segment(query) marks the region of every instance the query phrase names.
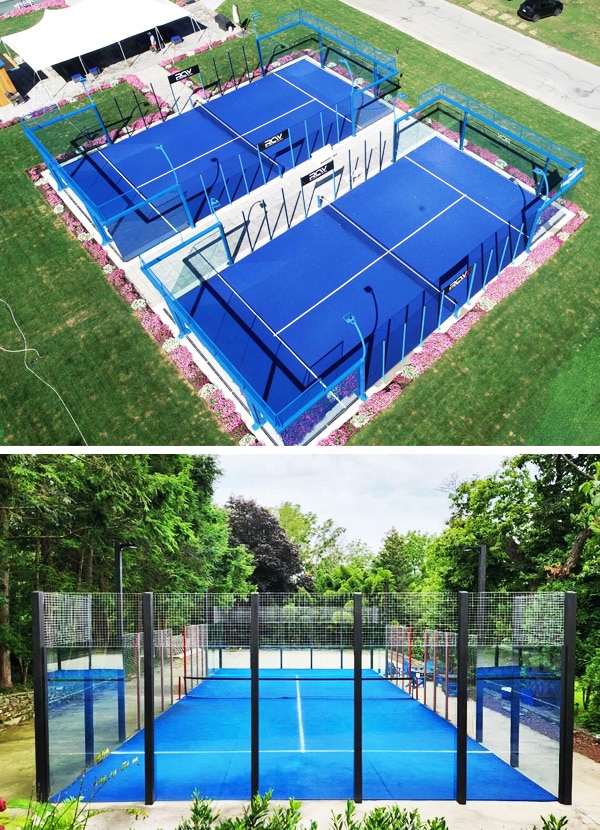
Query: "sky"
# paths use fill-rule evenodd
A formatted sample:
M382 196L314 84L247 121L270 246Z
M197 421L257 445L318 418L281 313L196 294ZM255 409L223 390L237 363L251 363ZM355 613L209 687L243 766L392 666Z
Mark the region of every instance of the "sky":
M267 508L277 507L287 501L300 506L302 512L314 513L321 522L331 518L336 525L346 528L346 541L362 540L376 553L388 531L393 527L402 534L412 530L434 534L442 531L449 516L450 503L447 492L442 489L450 480L462 481L495 472L509 453L506 448L477 452L471 450L444 452L438 448L430 452L421 448L414 452L392 450L357 452L345 450L343 454L303 451L299 453L218 453L218 464L223 473L215 483L215 502L222 506L231 495L250 499Z

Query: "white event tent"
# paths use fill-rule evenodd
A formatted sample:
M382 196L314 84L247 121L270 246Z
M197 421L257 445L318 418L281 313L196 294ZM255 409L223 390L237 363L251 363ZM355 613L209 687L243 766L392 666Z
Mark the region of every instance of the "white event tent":
M46 9L42 18L37 24L21 32L4 37L4 42L36 72L70 59L80 57L109 45L119 43L127 38L189 16L182 8L166 0L80 0L75 4L63 9Z

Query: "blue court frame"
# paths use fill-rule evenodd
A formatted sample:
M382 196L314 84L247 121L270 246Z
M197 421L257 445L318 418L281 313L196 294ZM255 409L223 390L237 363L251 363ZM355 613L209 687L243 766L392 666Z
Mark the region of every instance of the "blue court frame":
M257 427L269 422L287 443L301 443L322 415L356 400L453 315L507 265L525 251L541 201L538 195L432 134L429 139L366 182L217 275L205 280L200 269L191 290L176 299L160 284L160 259L142 263L142 269L162 293L183 334L193 333L218 360L245 395Z
M390 112L390 105L378 97L379 86L394 76L396 59L313 16L299 10L287 16L283 28L262 37L276 36L279 32L301 24L318 33L320 70L309 59L282 66L268 73L261 59L262 82L245 84L226 95L210 101L152 128L151 141L146 131L113 145L93 101L79 110L34 124L21 120L24 133L35 146L54 177L59 191L70 187L87 212L104 244L114 242L122 259L128 260L188 228L193 228L200 219L309 159L317 149L338 143L364 125ZM63 164L53 157L36 133L58 122L71 120L93 106L107 148L88 151L89 139L82 135L78 158ZM349 80L326 70L323 36L373 62L373 83L356 89L351 69ZM339 59L349 67L347 59Z
M526 248L529 252L543 213L570 189L584 174L585 161L582 157L485 105L445 84L440 84L420 94L415 108L395 119L393 157L397 158L399 133L409 120L423 117L440 103L449 105L460 112L460 132L458 138L459 150L465 150L467 132L471 125L481 124L496 131L506 145L524 149L531 158L538 158L538 163L530 164L527 172L530 176L540 200L530 231ZM552 168L558 172L558 181L549 175Z
M262 74L267 74L263 56L263 47L266 42L289 30L302 26L317 34L319 58L321 67L325 67L327 60L328 46L325 39L335 47L339 46L347 54L352 53L372 64L372 81L364 88L351 93L352 113L357 112L357 106L353 103L356 96L370 91L375 99L379 97L379 90L382 85L396 77L397 70L395 57L303 10L296 10L278 17L278 28L272 32L260 36L255 33L258 53ZM344 61L349 71L354 86L354 79L352 71L347 61ZM352 134L355 134L354 118L352 118ZM253 16L253 21L257 16Z

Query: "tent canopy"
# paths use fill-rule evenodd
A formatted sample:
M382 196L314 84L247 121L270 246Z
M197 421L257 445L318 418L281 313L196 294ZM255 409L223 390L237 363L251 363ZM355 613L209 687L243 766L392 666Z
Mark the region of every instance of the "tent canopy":
M47 9L39 23L21 32L4 37L4 41L36 72L78 56L84 55L142 32L188 16L181 8L167 0L80 0L75 5L62 9Z

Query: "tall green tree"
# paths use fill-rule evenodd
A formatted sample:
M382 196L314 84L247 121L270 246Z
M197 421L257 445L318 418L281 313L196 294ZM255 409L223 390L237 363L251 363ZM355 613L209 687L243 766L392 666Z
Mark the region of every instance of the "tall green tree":
M285 531L288 537L298 548L305 571L314 579L319 569L325 567L333 567L347 558L345 536L345 528L337 525L330 519L320 522L315 513L302 511L299 505L285 502L272 511Z
M390 572L389 588L391 591L406 592L418 589L422 579L423 564L426 558L426 550L432 538L428 535L415 532L400 534L393 526L385 537L382 547L374 561L374 566Z
M213 484L219 472L216 457L205 455L64 455L0 456L0 586L0 663L4 668L1 678L2 685L10 686L10 654L25 667L30 653L30 608L32 591L112 591L114 587L114 542L131 542L137 547L124 550L124 591L164 591L249 590L248 577L254 567L246 550L229 546L227 513L213 504Z
M596 456L541 455L521 455L504 461L499 470L491 476L460 483L450 495L451 515L447 528L430 547L426 568L429 581L446 590L477 590L478 545L485 544L488 548L487 585L489 590L535 590L546 587L553 578L569 573L580 566L582 553L591 536L590 528L580 513L584 498L580 490L581 484L588 479Z

